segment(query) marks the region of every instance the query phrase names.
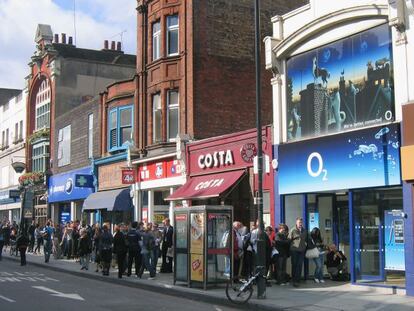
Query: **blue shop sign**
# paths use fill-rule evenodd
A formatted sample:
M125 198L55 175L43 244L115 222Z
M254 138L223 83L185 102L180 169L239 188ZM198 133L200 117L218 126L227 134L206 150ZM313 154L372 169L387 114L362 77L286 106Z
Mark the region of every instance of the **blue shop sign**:
M91 167L87 167L82 169L74 170L69 172L51 176L49 180L48 197L48 201L49 203L75 200L84 199L94 192L94 187L77 187L75 184L76 179L76 175L80 174L87 175L91 175Z
M278 155L279 169L278 174L279 194L305 193L311 192L386 186L397 185L401 184L400 159L400 135L399 124L391 124L384 126L371 128L294 143L279 146Z
M14 188L8 188L10 189L1 190L0 193L0 205L4 204L8 204L18 202L20 202L20 197L19 193L20 193L18 189Z

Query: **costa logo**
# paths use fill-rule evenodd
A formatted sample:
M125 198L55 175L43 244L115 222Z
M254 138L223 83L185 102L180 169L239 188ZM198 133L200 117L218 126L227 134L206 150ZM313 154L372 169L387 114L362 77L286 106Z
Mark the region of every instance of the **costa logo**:
M252 163L253 162L253 158L257 155L257 149L254 143L248 143L244 145L243 145L241 149L240 150L240 154L243 160L248 163Z
M208 188L218 187L222 185L224 181L224 179L222 178L220 179L213 179L208 181L202 182L199 183L195 188L195 190L207 189Z
M227 150L225 151L220 151L203 155L200 155L198 159L198 166L203 169L207 168L232 165L234 164L234 160L233 155L231 150Z

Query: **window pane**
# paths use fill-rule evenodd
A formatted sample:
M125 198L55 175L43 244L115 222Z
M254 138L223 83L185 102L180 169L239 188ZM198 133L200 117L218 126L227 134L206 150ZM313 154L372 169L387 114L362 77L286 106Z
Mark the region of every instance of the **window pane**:
M161 99L160 94L155 94L153 97L153 109L156 110L161 109Z
M169 94L169 99L168 103L170 107L173 106L178 106L178 92L176 91L171 91L167 94Z
M171 15L173 16L168 16L167 19L167 27L176 26L178 26L178 15Z
M123 127L125 128L121 128L121 145L122 145L128 141L131 141L131 136L132 128L130 127Z
M117 124L117 116L116 111L111 111L110 114L109 121L109 125L110 129L116 128Z
M120 110L120 125L121 127L131 125L132 122L131 121L132 109L130 108L128 109L124 109Z
M168 138L171 139L175 139L178 133L178 127L179 113L178 115L179 109L177 108L172 108L174 109L169 109L168 122Z
M168 53L169 55L178 53L178 30L172 30L174 31L169 31L168 36Z
M158 110L154 112L154 121L153 132L154 130L153 136L154 142L158 142L161 141L162 137L161 135L162 127L162 119L161 110Z
M110 149L111 149L117 146L117 133L116 129L114 129L110 131Z

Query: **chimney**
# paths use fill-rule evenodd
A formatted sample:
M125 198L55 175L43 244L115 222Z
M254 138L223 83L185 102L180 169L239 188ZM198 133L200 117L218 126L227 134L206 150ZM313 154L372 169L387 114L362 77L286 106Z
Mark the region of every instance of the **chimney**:
M108 40L104 40L104 49L107 50L108 50L109 46L109 41Z
M66 35L67 34L63 33L61 35L61 42L62 44L66 44Z
M58 34L54 34L54 41L55 43L59 43L59 35Z
M115 50L115 41L111 41L111 50Z
M121 42L117 42L117 49L116 47L117 51L122 51L121 46Z
M68 44L71 45L73 45L73 40L72 36L69 36L68 40Z

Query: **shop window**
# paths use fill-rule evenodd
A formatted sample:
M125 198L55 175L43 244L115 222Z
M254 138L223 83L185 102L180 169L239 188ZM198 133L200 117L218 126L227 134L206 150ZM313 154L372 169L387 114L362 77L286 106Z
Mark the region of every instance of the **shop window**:
M159 94L155 94L152 99L153 113L153 143L156 143L162 141L162 114L161 95Z
M93 156L93 114L89 114L88 119L88 158L92 158Z
M153 43L152 41L153 57L153 61L154 61L160 58L160 48L161 28L159 20L158 22L153 23L152 28L152 35Z
M167 114L167 130L168 140L171 141L175 141L178 133L179 133L179 94L177 90L173 90L175 91L168 91L167 102L168 107Z
M58 165L59 167L64 166L70 164L71 152L71 125L69 125L59 130L58 135Z
M127 145L132 139L132 135L133 125L132 127L133 119L133 110L132 106L124 106L111 109L109 113L108 122L109 122L108 126L109 130L108 141L109 151L112 152L112 151L125 150Z
M179 20L178 15L170 15L172 16L167 16L167 48L168 56L176 55L178 54L179 42Z

